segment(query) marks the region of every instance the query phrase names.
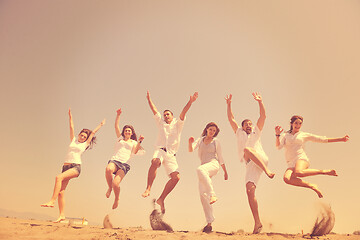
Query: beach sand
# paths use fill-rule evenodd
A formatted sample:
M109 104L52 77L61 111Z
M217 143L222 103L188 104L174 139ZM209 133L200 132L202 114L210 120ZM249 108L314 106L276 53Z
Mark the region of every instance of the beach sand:
M74 239L79 240L83 239L90 240L116 240L151 239L174 240L183 240L187 239L192 240L199 240L225 239L230 240L255 239L253 240L282 239L311 239L308 235L303 236L299 234L269 233L263 233L255 235L248 233L241 232L229 233L213 232L209 234L198 232L176 231L171 233L163 231L154 231L150 229L144 229L141 227L121 228L111 229L104 229L103 226L93 226L89 225L85 226L79 225L60 223L54 223L47 221L7 218L2 217L0 220L0 239L5 240L13 240L48 239L61 240ZM329 234L329 235L318 237L314 237L314 239L339 240L360 240L360 235L347 234Z

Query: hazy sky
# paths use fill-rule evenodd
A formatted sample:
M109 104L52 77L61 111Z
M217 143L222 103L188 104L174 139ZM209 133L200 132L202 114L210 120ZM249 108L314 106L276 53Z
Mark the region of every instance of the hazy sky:
M120 207L112 214L118 227L139 226L150 228L148 217L152 209L151 199L159 196L167 180L163 168L159 169L150 198L144 200L140 194L145 190L148 167L153 153L157 130L146 100L146 90L150 91L153 101L159 110L171 109L177 118L192 92L199 91L199 97L188 112L177 157L182 179L166 200L167 212L165 218L176 230L199 230L206 224L198 193L198 182L195 171L200 162L196 153L187 153L187 139L191 136L199 136L208 121L215 121L221 129L219 136L230 179L224 182L222 170L212 181L219 200L214 206L216 219L213 227L220 231L252 230L253 222L245 191L244 168L237 157L236 140L226 116L225 94L233 93L233 111L238 122L245 118L257 120L259 112L258 105L251 96L252 91L261 92L266 107L267 117L262 138L263 147L269 158L269 167L277 174L272 181L263 175L256 190L264 231L297 232L309 232L316 218L319 201L316 194L310 190L287 185L281 180L286 167L284 152L275 149L274 126L280 124L287 130L290 117L295 113L304 116L303 131L330 137L341 137L349 133L351 140L347 143L319 144L310 142L306 147L313 168L338 170L339 177L316 176L307 179L317 184L325 196L322 202L330 204L336 216L335 232L350 233L360 229L358 218L360 213L359 158L356 154L360 135L357 125L360 117L357 82L360 76L360 2L355 0L341 1L318 0L294 1L283 0L235 1L136 1L94 1L0 0L0 79L1 129L0 208L22 212L31 212L50 215L55 219L58 215L57 204L54 209L41 208L40 204L50 199L56 175L60 173L69 143L68 108L72 108L76 133L83 128L95 128L104 117L108 123L97 133L98 143L94 149L84 153L81 177L71 180L66 193L66 216L71 217L86 217L89 221L101 223L105 215L112 212L113 195L110 200L105 197L107 187L104 175L107 162L112 155L115 139L114 122L117 108L123 108L120 124L133 124L138 134L146 136L143 144L147 154L133 159L130 171L121 184Z

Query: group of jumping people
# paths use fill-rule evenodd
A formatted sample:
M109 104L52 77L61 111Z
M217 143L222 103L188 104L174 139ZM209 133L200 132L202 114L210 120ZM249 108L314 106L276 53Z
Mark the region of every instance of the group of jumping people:
M255 126L250 119L243 120L240 127L236 121L231 108L232 94L225 96L228 120L236 136L240 161L245 162L246 169L245 178L245 184L249 204L254 220L253 234L260 233L262 229L255 192L260 177L263 171L271 180L275 175L268 167L268 157L262 147L260 139L266 118L266 113L262 98L258 92L252 93L254 100L259 103L260 115ZM186 114L198 97L197 91L192 95L177 119L170 110L163 111L163 118L152 101L148 90L146 97L158 129L158 137L155 145L155 149L148 173L146 189L141 196L145 198L149 196L159 167L163 165L169 178L160 196L156 201L164 215L165 212L165 200L169 193L174 189L180 178L176 156L180 143L181 134L184 124ZM285 148L285 158L288 166L283 177L286 184L308 188L316 192L319 198L323 196L317 185L304 181L302 177L321 175L337 176L336 170L331 169L327 170L309 169L310 162L304 150L304 145L307 141L320 142L346 142L350 139L348 135L338 138L329 138L300 131L303 121L302 116L291 116L289 131L284 132L281 126L275 126L276 148ZM217 200L211 178L217 174L221 167L224 173L224 179L228 180L228 174L222 154L221 145L217 137L220 130L216 123L210 122L205 127L200 138L196 140L192 136L188 140L188 151L192 152L197 149L201 164L197 169L200 197L207 223L202 232L212 232L212 224L215 219L212 206ZM134 154L143 154L144 150L141 146L144 136L137 137L133 126L127 124L120 130L120 116L122 112L121 108L116 111L115 128L117 139L115 145L115 152L108 162L105 172L108 189L105 195L109 199L113 190L115 197L112 208L116 209L119 205L120 183L130 169L129 161ZM78 177L81 170L81 154L92 147L95 142L95 134L105 123L105 119L92 131L88 129L82 129L76 139L71 111L69 108L70 136L70 143L67 155L61 173L56 178L52 197L50 201L41 205L43 207L53 207L58 198L59 217L55 222L65 221L64 204L64 193L70 179Z

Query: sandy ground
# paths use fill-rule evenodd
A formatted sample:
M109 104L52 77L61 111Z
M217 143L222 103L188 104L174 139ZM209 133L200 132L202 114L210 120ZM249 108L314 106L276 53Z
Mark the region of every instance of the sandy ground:
M209 234L198 232L175 231L171 233L162 231L155 231L148 229L144 229L140 227L124 228L108 229L104 229L103 226L91 226L73 225L62 223L54 223L45 221L8 218L0 218L0 239L20 240L37 239L52 239L56 240L60 239L69 240L77 239L78 240L84 239L89 240L113 240L118 239L123 240L144 239L183 240L187 239L192 240L204 239L208 240L217 239L225 239L230 240L235 239L239 240L246 239L264 240L269 239L295 239L310 239L310 236L306 236L280 233L263 233L256 235L241 232L229 233L213 232ZM318 237L314 237L314 239L335 240L360 240L360 235L355 235L351 234L347 235L335 234L329 234L329 235Z

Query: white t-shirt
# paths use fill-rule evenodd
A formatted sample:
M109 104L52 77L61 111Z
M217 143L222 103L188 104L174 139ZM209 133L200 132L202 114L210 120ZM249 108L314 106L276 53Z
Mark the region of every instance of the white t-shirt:
M298 160L301 159L308 161L310 161L309 160L304 150L305 144L308 141L324 143L328 142L327 138L324 136L319 136L309 133L299 131L299 132L295 133L294 135L290 133L286 133L281 136L280 141L280 145L276 148L280 149L285 146L285 155L286 161L288 164Z
M68 153L67 154L64 162L67 163L72 163L81 164L81 156L82 154L86 149L88 145L86 141L82 143L78 142L76 139L76 137L74 137L71 142L68 149Z
M115 160L119 161L123 163L127 163L130 159L133 153L133 148L137 145L137 141L130 139L127 141L126 142L122 136L120 136L117 140L114 147L114 153L112 157L111 156L111 160Z
M250 134L247 134L243 129L239 127L236 132L237 141L238 145L238 154L241 162L244 161L244 148L246 147L250 147L255 149L258 154L267 159L268 158L263 149L262 146L260 139L262 131L259 129L257 125L255 127Z
M154 113L154 118L158 127L158 138L156 144L156 148L166 148L168 153L171 154L175 154L178 150L179 149L181 133L183 128L184 123L185 122L180 119L173 118L172 122L168 125L164 120L163 121L159 112L158 111L155 115Z

